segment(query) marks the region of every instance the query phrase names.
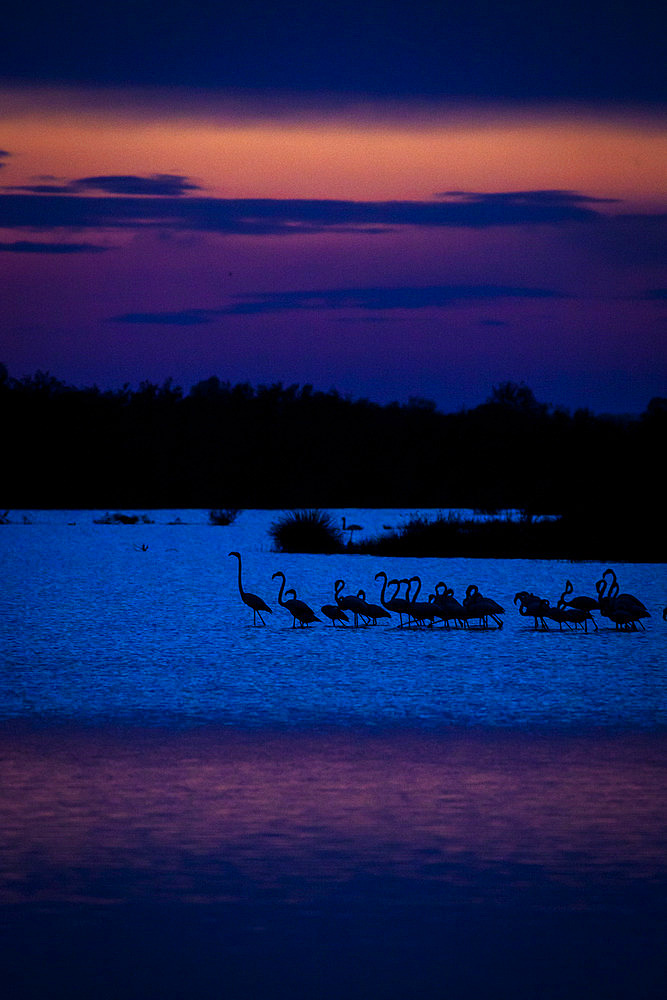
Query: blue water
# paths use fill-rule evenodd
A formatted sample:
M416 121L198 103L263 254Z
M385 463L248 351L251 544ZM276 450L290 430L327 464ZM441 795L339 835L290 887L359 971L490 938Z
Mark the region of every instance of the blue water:
M281 555L271 551L267 529L277 512L244 512L230 527L210 527L203 511L149 512L156 524L127 526L97 525L92 512L28 512L31 523L1 526L0 543L4 585L0 598L0 646L3 662L0 718L180 725L211 723L246 726L381 726L401 724L419 727L631 727L656 730L667 724L667 624L661 618L667 599L667 573L664 564L616 566L622 590L639 595L651 612L644 631L619 633L608 619L598 617L599 631L559 629L535 633L532 620L520 616L512 598L521 588L540 593L556 604L568 578L578 593L592 594L605 564L518 560L388 559L360 556ZM334 580L344 578L348 594L364 589L368 599L379 603L380 585L373 577L381 569L396 577L420 576L425 596L443 579L461 600L471 582L506 608L503 630L398 629L398 619L366 629L333 628L318 609L333 600ZM291 615L277 604L276 569L285 572L287 580L324 620L307 629L293 629ZM252 613L238 598L233 548L243 553L244 589L260 594L273 610L265 628L252 628ZM349 516L371 532L400 522L401 511L353 511ZM178 515L188 524L167 524Z
M266 531L279 512L245 510L231 527L211 527L205 511L149 511L153 524L99 525L96 511L20 511L0 528L0 951L12 997L262 998L547 997L660 997L664 993L667 868L667 621L667 573L665 565L615 564L621 589L639 597L651 612L643 631L620 632L598 615L598 630L536 630L512 603L515 592L527 588L556 602L569 578L577 593L593 593L606 564L516 560L445 560L277 554ZM399 629L397 620L367 628L336 629L324 621L299 630L277 602L277 569L315 610L332 601L335 579L378 602L377 572L421 578L423 595L443 579L460 599L471 582L505 608L503 629ZM262 596L274 611L259 628L239 597L232 549L242 552L244 588ZM399 523L411 512L350 510L343 512L370 536Z

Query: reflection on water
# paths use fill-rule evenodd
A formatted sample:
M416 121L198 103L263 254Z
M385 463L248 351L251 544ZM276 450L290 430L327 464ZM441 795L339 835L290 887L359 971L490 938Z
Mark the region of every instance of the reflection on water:
M377 736L334 733L318 735L244 734L214 730L175 734L141 732L47 730L39 732L4 731L0 745L3 785L0 797L3 832L1 901L103 898L116 901L146 893L175 898L241 899L256 891L309 896L329 884L345 885L358 872L425 883L470 887L476 893L486 883L492 893L516 893L531 876L581 887L611 879L617 888L627 881L665 880L667 741L652 736L538 737L460 733L438 738L411 733Z

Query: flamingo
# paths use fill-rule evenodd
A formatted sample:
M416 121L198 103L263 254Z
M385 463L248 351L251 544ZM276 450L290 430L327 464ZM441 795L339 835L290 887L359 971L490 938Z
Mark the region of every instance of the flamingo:
M357 597L364 602L365 607L364 612L371 620L375 626L378 622L378 618L390 618L391 616L390 612L384 607L376 604L370 603L366 601L366 595L364 590L360 589L357 593Z
M566 606L590 612L592 610L599 609L599 601L591 597L584 595L574 597L570 600L566 600L566 597L573 592L573 586L570 580L566 580L565 588L559 600L558 606Z
M345 581L341 579L335 581L334 590L335 601L340 609L351 612L354 616L354 621L355 627L358 627L360 614L364 618L368 619L370 617L365 612L366 602L361 600L359 597L351 595L346 596L341 593L345 585Z
M408 584L408 590L406 596L409 596L411 584L416 581L417 586L414 596L410 600L411 609L410 613L415 621L424 624L427 620L429 623L429 627L433 627L434 620L438 617L437 609L431 601L419 601L418 597L421 590L421 580L419 576L413 576L410 580L402 581Z
M538 629L538 618L541 623L544 630L550 630L545 620L545 616L550 617L547 613L549 602L530 592L524 590L517 593L514 598L514 603L519 602L519 613L523 616L533 616L536 630Z
M438 617L442 618L445 627L450 628L449 621L453 621L465 628L466 620L466 614L465 610L458 600L453 595L453 588L448 588L444 581L439 581L436 585L433 597L433 602L438 610Z
M601 579L597 581L596 585L601 613L615 623L617 629L637 630L637 623L644 629L641 618L651 616L643 603L633 595L625 593L619 593L619 586L614 569L606 569ZM607 584L607 575L611 576L611 582Z
M553 611L558 617L553 620L570 624L574 624L575 630L580 624L586 633L588 630L588 621L592 622L595 630L599 629L590 611L584 608L580 608L573 606L559 606L552 610L551 618L553 618Z
M610 574L611 582L609 586L608 597L612 599L617 605L622 605L624 609L641 611L646 616L650 616L644 604L636 596L626 593L619 593L620 588L618 582L615 571L610 568L603 573L603 578Z
M295 590L292 588L284 594L293 593L293 597L283 601L283 594L286 582L284 572L278 571L272 575L272 580L277 577L281 578L281 583L278 598L278 603L289 611L293 618L293 627L296 627L296 622L298 618L301 627L307 626L312 622L321 620L315 615L313 610L303 601L297 599Z
M596 631L598 627L590 612L585 609L558 604L555 608L551 606L549 600L537 598L538 617L547 618L558 623L561 630L564 623L570 628L582 626L587 633L587 626L588 620L592 622ZM533 614L534 610L530 609L525 612L520 608L521 613Z
M348 627L344 624L349 621L348 617L343 610L336 605L326 604L320 608L322 613L331 620L332 625L335 626L337 621L339 622L342 627Z
M351 544L352 538L354 532L363 530L361 525L355 523L349 524L346 523L346 517L342 515L342 531L351 533L347 544Z
M233 551L228 554L238 559L238 588L242 602L252 609L253 613L253 625L256 625L256 618L259 617L261 624L266 625L261 614L262 611L272 613L272 609L266 604L262 598L252 593L244 591L242 585L242 579L241 556L239 552Z
M410 612L404 599L397 597L398 589L400 588L400 584L398 580L394 580L387 582L387 575L384 571L380 571L375 575L375 579L382 579L382 586L380 598L380 603L387 611L399 614L399 627L403 627L403 614ZM387 585L397 585L394 594L387 601L385 598L385 593Z
M484 627L488 627L488 618L492 617L497 624L499 629L503 627L503 622L497 615L504 613L504 609L494 600L481 595L476 585L472 584L467 587L463 605L470 617L477 618L484 623Z

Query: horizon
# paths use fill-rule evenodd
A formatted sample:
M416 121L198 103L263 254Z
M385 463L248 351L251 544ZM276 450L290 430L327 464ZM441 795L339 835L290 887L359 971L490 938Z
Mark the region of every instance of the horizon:
M52 379L66 389L78 392L96 391L102 394L118 394L126 390L133 394L141 392L144 385L181 394L184 399L200 386L216 379L222 389L248 386L254 394L277 389L286 392L293 390L298 394L310 389L314 394L333 395L350 404L365 403L383 408L398 406L402 408L421 407L445 416L466 412L491 403L496 391L505 385L528 391L538 406L543 407L548 411L561 412L571 415L577 412L587 412L598 418L636 419L646 412L653 401L667 398L663 396L652 396L637 412L613 412L595 411L588 407L569 407L557 402L542 399L525 383L510 380L490 386L486 395L473 404L446 409L438 405L437 401L428 397L412 395L405 399L395 398L380 399L343 392L335 386L321 387L309 382L285 382L281 380L263 383L253 383L247 380L235 381L224 379L213 373L190 384L183 384L171 375L159 381L141 379L135 383L126 382L120 385L101 385L96 382L81 383L77 384L61 378L49 370L39 369L16 377L0 360L0 373L6 372L6 380L18 383L38 380L42 378Z

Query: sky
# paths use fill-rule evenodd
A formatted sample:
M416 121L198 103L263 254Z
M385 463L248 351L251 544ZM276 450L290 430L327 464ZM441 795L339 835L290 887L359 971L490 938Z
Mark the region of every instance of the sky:
M231 382L303 384L382 402L432 399L445 413L480 404L503 381L526 383L542 403L609 413L640 413L654 396L667 396L665 238L667 193L666 66L661 6L641 0L634 4L503 2L269 3L120 2L102 7L69 0L56 5L27 0L4 13L0 55L0 360L17 379L41 369L71 384L114 388L171 378L185 389L213 375Z

